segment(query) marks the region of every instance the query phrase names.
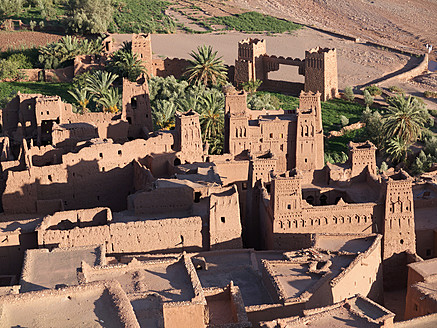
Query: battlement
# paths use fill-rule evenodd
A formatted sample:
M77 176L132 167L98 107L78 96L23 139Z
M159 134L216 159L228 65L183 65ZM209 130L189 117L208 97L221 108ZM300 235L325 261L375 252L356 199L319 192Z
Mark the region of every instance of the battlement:
M241 59L252 60L256 57L258 57L266 54L266 42L265 40L255 39L250 38L240 41L238 45L238 59L241 60Z
M315 47L317 48L313 48L307 51L306 52L306 56L309 55L313 56L320 55L329 54L327 55L332 55L336 54L336 49L334 48L327 48Z

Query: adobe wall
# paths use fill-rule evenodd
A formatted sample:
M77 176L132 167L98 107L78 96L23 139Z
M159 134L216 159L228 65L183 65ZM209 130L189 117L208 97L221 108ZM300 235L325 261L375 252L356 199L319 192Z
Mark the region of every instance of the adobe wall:
M404 320L408 320L426 315L437 312L437 302L435 296L432 289L435 285L436 278L434 276L429 283L425 282L420 282L412 286L408 286L407 297L406 301L405 310Z
M153 58L152 62L153 64L153 69L152 74L153 76L164 77L173 76L177 79L181 78L183 74L187 68L189 64L188 60L184 59L176 58L167 58L163 59L159 58Z
M185 211L190 210L193 204L194 192L190 187L181 185L180 187L170 187L168 188L162 187L149 191L139 192L129 196L128 205L128 210L134 210L136 215L146 214L148 215L168 213L174 211Z
M129 222L126 223L122 222L112 223L108 225L78 227L67 230L38 229L38 243L40 247L49 247L53 246L60 247L90 246L95 245L105 245L107 253L114 253L118 254L125 253L156 252L178 252L182 250L195 251L201 251L203 238L202 233L202 219L199 217L152 220Z
M383 288L382 265L381 253L382 249L382 236L378 234L373 244L364 253L358 254L351 264L331 282L333 299L334 303L339 302L346 298L359 294L368 297L377 302L383 302Z
M163 306L164 326L170 328L202 328L206 327L204 320L204 313L205 309L203 304L179 303L165 303Z
M74 76L74 66L69 66L69 67L57 69L45 69L44 72L44 81L47 82L70 82L73 80Z
M211 250L234 248L242 248L242 238L241 234L242 228L240 220L240 212L238 192L235 184L233 187L220 193L214 193L210 195L209 206L209 225Z

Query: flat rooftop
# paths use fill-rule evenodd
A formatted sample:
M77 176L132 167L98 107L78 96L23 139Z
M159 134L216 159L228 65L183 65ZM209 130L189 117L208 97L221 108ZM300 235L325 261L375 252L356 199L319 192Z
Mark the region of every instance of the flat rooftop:
M408 266L417 272L422 275L423 279L424 278L437 274L437 258L433 258L435 259L423 260L425 261L415 262L408 265Z
M81 262L84 261L92 266L103 264L104 255L102 247L98 246L91 246L89 247L80 247L64 249L58 248L51 251L47 249L34 249L26 251L21 282L21 292L25 292L38 290L55 288L61 286L78 285L77 273L77 269L81 267Z
M320 249L332 251L344 252L357 253L362 253L369 249L369 248L375 240L375 236L369 236L358 238L351 239L351 236L343 235L317 235L314 247Z
M89 284L57 290L29 292L17 295L0 296L0 327L53 327L54 323L58 327L103 327L108 328L139 327L131 307L120 286L112 282L102 282Z
M208 267L207 270L196 270L203 288L218 287L223 288L228 285L231 280L236 286L240 289L245 306L268 304L273 304L273 301L262 281L261 275L258 269L257 257L250 255L256 253L249 250L243 250L239 251L227 251L204 253L200 253L197 257L204 257ZM280 251L276 253L282 254Z
M167 260L162 260L146 262L141 262L134 260L129 265L122 265L106 266L83 269L86 282L106 280L115 280L119 282L122 288L129 298L135 298L135 296L141 294L154 293L160 296L163 302L168 302L191 301L195 296L192 284L186 268L183 261Z

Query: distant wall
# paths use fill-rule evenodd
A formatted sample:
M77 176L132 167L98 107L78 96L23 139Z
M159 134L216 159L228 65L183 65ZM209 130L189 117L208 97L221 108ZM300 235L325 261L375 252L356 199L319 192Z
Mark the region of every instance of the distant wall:
M180 78L186 69L189 64L188 60L184 59L174 58L167 58L163 59L153 59L153 76L166 77L173 75L176 78Z
M44 228L38 229L38 244L42 247L54 246L61 247L68 247L98 245L106 245L106 253L115 253L158 252L172 252L184 250L191 251L197 251L202 249L202 219L199 217L182 218L153 220L130 222L120 222L107 225L93 226L88 226L80 228L76 227L68 230L61 230L57 229L53 230Z

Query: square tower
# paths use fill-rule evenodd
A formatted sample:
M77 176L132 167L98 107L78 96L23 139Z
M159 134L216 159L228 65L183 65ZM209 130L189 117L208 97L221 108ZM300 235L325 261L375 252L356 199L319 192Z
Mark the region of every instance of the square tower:
M202 161L203 153L203 145L201 136L201 132L199 118L199 114L192 110L185 113L181 113L177 112L175 115L175 142L173 148L174 151L181 152L183 158L188 160L190 163Z
M316 170L324 168L324 145L322 124L320 98L320 93L305 92L301 92L299 100L299 107L297 110L296 146L296 169L301 170Z
M152 76L153 74L152 52L151 41L151 34L146 34L140 33L142 34L132 34L132 53L138 54L139 59L143 60L143 64L147 71L148 76Z
M337 60L336 49L320 48L318 47L305 52L305 91L320 92L322 101L334 98L338 95L338 83Z
M253 80L264 80L264 73L263 62L262 58L266 53L266 40L254 39L250 38L240 41L238 44L238 58L235 63L235 70L234 83L239 84Z
M349 148L351 163L351 178L360 175L366 167L371 175L377 175L376 156L376 146L369 141L364 142L360 143L349 142Z
M144 75L135 82L131 82L124 77L123 81L122 110L122 119L127 120L129 124L129 137L136 138L140 137L145 126L149 132L153 132L153 127L149 94L148 84Z

